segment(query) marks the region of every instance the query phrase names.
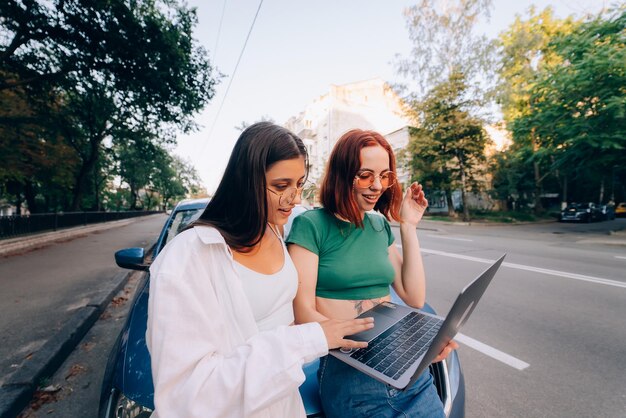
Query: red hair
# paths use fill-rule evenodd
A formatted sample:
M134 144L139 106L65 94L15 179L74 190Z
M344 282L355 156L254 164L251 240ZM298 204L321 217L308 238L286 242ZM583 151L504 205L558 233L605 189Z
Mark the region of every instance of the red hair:
M355 129L347 132L337 141L331 153L320 189L320 199L323 206L332 213L351 222L359 227L363 227L363 223L358 206L353 194L353 185L354 179L361 166L360 153L363 148L371 146L380 146L384 148L389 156L389 169L395 173L396 169L396 161L392 148L384 137L377 132ZM400 209L402 198L402 189L398 181L384 192L375 205L374 209L382 214L389 220L400 221Z

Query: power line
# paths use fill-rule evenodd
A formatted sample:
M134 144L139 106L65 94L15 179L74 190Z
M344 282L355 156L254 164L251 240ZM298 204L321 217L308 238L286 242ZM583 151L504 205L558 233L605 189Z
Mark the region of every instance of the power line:
M226 7L227 1L228 0L224 0L223 5L222 11L218 28L217 36L214 49L213 50L213 62L216 63L216 57L221 31L222 25Z
M202 155L206 146L211 138L214 129L228 94L236 73L249 39L264 0L260 0L260 2L246 38L243 46L232 74L229 81L227 88L221 102L213 122L206 139L200 151L200 155Z

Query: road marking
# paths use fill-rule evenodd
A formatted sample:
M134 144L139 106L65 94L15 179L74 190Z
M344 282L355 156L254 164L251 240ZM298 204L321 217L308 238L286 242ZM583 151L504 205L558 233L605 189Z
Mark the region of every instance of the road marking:
M497 349L472 338L460 333L458 333L454 338L454 340L461 343L507 365L520 371L529 367L529 364Z
M430 234L432 235L427 235L428 237L435 238L451 240L462 241L469 242L473 242L473 240L471 239L457 238L451 237L447 237L435 235Z
M613 280L579 274L560 271L505 262L501 266L549 275L567 278L615 287L626 288L626 283ZM466 260L488 264L493 264L496 260L487 259L452 253L435 250L426 249L422 248L421 251L425 253L438 255Z
M507 365L521 371L529 367L529 364L497 349L472 338L458 332L454 338L455 340L466 345L467 346ZM459 256L459 258L468 259L472 261L486 262L493 263L493 261L467 256ZM457 254L446 253L433 250L427 250L421 249L421 251L426 252L435 253L439 255L447 255L454 256ZM395 244L400 248L402 248L401 244Z
M622 259L626 259L626 257L622 256L614 256L615 258Z

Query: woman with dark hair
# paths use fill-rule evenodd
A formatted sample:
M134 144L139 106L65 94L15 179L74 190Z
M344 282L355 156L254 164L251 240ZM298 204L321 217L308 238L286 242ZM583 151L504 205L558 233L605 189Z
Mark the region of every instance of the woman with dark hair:
M304 417L305 413L297 387L304 381L303 364L327 353L327 349L343 346L356 347L364 345L342 337L373 327L371 321L329 321L294 326L292 302L297 290L297 272L286 250L280 231L300 197L306 176L306 149L300 138L284 128L263 121L247 128L238 139L216 193L199 219L168 243L152 264L146 340L151 356L155 409L151 417Z
M390 284L404 302L413 307L422 308L425 302L425 276L416 229L428 204L421 185L413 183L402 197L402 188L396 178L396 163L393 150L383 136L375 132L355 129L344 134L335 145L330 157L320 191L323 208L306 212L295 218L288 239L289 251L298 271L300 282L294 304L296 323L337 319L352 319L381 302L390 300ZM331 356L325 356L321 361L318 373L322 406L327 417L437 417L444 416L443 408L428 370L406 391L398 391L368 376ZM397 249L389 222L392 218L399 222L403 254ZM452 341L434 361L441 361L458 345Z

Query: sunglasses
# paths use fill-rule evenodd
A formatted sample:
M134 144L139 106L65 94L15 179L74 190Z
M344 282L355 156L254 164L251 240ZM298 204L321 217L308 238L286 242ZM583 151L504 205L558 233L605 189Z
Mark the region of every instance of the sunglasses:
M372 186L376 180L378 178L382 187L386 189L394 185L396 181L396 174L390 170L379 175L375 175L374 173L368 171L364 171L359 173L355 176L354 183L357 187L362 188L368 188Z

